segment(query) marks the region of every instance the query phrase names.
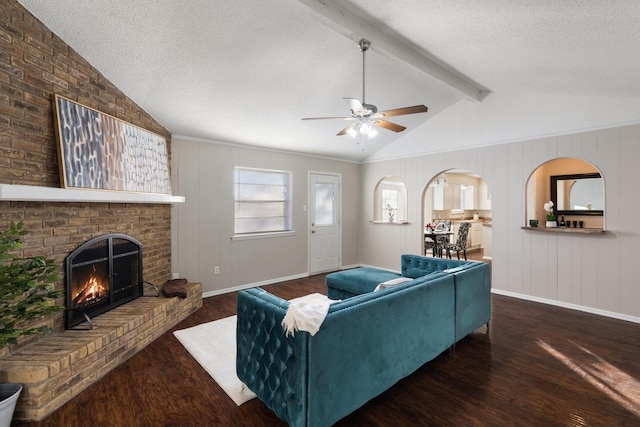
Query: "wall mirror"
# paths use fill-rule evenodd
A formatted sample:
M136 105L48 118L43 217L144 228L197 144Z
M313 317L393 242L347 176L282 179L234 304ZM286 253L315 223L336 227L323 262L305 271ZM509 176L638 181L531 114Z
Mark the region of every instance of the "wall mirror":
M561 225L564 219L566 228L580 228L580 223L583 229L605 231L605 207L606 203L604 175L595 164L583 159L567 157L560 157L548 161L539 165L531 174L526 182L524 227L530 227L530 221L535 220L544 225L547 214L544 210L544 204L551 200L554 204L554 214Z
M600 173L585 173L583 174L556 175L550 176L550 188L551 200L554 203L557 214L572 215L589 215L602 216L604 208L604 183Z

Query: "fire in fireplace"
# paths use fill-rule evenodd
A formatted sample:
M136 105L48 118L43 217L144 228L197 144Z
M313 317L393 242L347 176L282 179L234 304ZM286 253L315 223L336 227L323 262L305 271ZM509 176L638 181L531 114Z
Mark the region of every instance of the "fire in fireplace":
M143 291L142 256L142 244L135 239L123 234L108 234L91 239L80 246L66 258L66 273L65 277L66 295L66 328L70 329L96 316L141 296Z

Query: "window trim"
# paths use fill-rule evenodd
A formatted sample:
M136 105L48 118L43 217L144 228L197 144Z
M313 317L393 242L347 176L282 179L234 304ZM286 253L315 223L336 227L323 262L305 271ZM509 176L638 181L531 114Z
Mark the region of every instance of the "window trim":
M295 235L294 224L293 199L293 171L239 166L234 166L233 175L233 215L234 229L231 238L232 241L279 237L283 237ZM261 232L251 231L244 233L236 233L235 227L236 215L236 205L238 201L236 198L236 188L238 184L236 181L236 174L238 170L247 171L251 171L276 174L288 175L288 183L287 188L288 196L286 200L288 207L288 215L289 229L267 231Z

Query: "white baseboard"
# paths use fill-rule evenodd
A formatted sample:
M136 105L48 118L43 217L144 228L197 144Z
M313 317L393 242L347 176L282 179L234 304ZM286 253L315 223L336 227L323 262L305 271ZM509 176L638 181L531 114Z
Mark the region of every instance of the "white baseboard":
M302 273L300 274L283 277L271 279L263 281L250 283L208 292L203 292L203 298L239 291L246 289L268 285L290 280L294 280L302 278L309 277L309 273ZM354 265L346 266L342 266L339 270L344 270L363 266L360 264L356 264Z
M271 279L263 281L240 285L234 287L221 289L221 290L210 291L203 294L203 298L214 296L256 287L264 286L281 282L285 281L294 280L307 277L310 275L307 273L301 273L301 274Z
M505 296L551 305L598 315L636 323L640 323L640 317L637 317L595 308L549 299L497 289L492 288L492 293Z
M361 267L364 265L360 264L353 264L355 265L342 266L341 265L340 270L345 270L355 268Z

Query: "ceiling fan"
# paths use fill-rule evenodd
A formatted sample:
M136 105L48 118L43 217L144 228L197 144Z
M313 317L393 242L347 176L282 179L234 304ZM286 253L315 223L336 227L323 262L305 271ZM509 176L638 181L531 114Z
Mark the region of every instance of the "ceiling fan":
M371 44L367 39L361 39L358 44L363 56L362 89L362 101L355 98L348 97L344 98L350 102L350 117L322 117L302 118L302 120L348 120L353 122L337 133L337 136L348 134L352 136L365 135L373 135L374 125L395 132L403 132L407 127L386 120L385 118L403 115L427 112L428 108L424 105L418 105L407 107L392 109L379 112L376 106L365 102L365 55Z

